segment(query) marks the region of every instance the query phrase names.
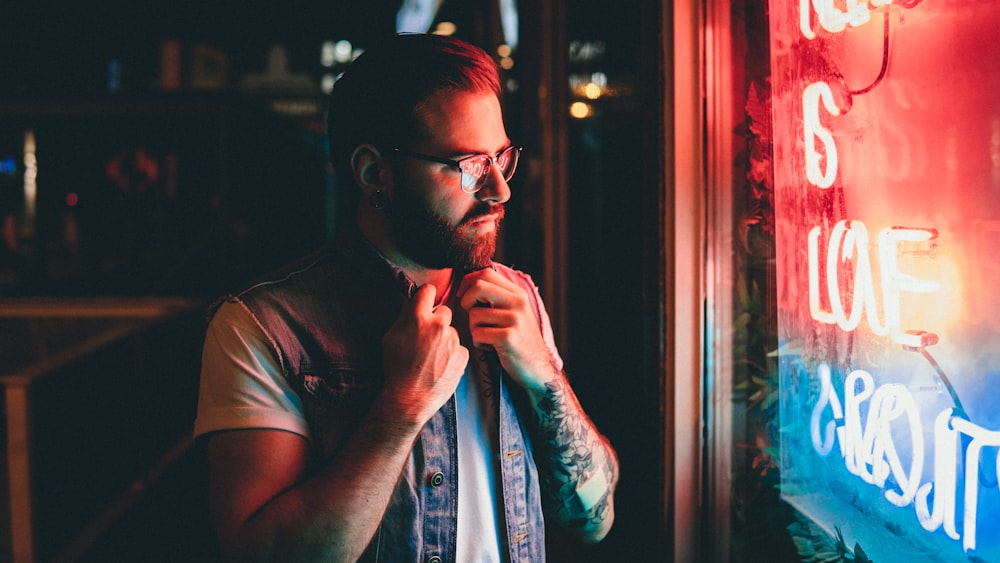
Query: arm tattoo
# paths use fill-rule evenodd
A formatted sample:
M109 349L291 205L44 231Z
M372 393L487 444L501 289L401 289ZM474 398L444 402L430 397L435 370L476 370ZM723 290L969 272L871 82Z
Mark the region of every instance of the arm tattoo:
M544 497L550 509L554 510L558 517L573 528L602 523L609 515L609 497L617 478L614 454L583 412L564 379L558 378L546 385L545 396L538 402L539 420L539 461L546 470L540 472ZM588 501L582 491L591 489L596 484L599 498Z

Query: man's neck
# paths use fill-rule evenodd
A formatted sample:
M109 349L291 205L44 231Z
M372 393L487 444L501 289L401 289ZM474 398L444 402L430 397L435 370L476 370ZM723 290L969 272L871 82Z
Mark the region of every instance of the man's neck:
M436 304L442 304L447 298L447 294L450 290L452 281L453 269L441 269L435 270L423 268L419 268L408 267L393 260L393 263L400 267L417 286L428 284L434 285L436 289Z
M361 224L361 232L369 241L386 259L400 269L418 286L429 284L435 285L436 291L436 304L442 303L447 297L447 293L451 287L453 272L452 268L435 269L427 268L414 262L402 253L394 243L387 237L379 235L377 230L367 229Z

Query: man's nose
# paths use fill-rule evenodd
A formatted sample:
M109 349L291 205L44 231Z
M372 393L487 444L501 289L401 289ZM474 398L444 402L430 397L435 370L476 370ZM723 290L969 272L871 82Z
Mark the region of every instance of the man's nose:
M490 203L506 203L510 198L511 194L509 186L496 162L491 162L486 181L482 188L475 193L479 200Z

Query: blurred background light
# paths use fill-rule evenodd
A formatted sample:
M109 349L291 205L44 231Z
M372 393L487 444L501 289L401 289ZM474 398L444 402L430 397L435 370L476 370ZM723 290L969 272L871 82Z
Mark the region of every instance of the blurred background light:
M434 30L434 34L446 36L450 36L455 34L457 30L457 26L455 23L448 21L438 23Z
M442 0L404 0L397 12L396 19L396 31L401 33L408 32L412 32L423 33L429 30L441 5Z
M16 161L13 156L8 155L0 160L0 174L6 174L11 175L15 174L17 170Z
M321 48L320 62L322 67L332 67L335 61L335 43L329 40L323 42Z
M578 119L582 119L590 117L593 113L593 109L590 104L583 102L575 102L570 105L569 111L571 116Z
M511 49L516 49L519 42L519 15L517 7L516 0L499 0L500 8L501 24L505 39L505 43L511 47Z
M336 79L335 75L328 73L322 76L320 85L322 93L329 95L333 89Z
M339 40L334 46L334 58L337 63L347 63L352 60L354 49L352 43L346 40Z

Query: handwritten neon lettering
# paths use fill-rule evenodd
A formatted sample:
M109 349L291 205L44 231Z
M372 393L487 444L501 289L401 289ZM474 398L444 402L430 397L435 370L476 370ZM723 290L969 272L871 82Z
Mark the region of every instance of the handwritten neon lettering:
M880 335L886 334L886 330L879 321L877 312L873 276L868 252L869 240L867 229L861 221L839 221L834 227L827 256L827 267L828 295L833 313L839 327L845 331L853 331L859 324L863 311L867 309L867 319L873 332ZM838 253L842 257L839 263L850 261L853 257L855 274L850 317L846 312L841 301L838 272Z
M843 447L845 441L842 427L838 429L836 421L843 420L843 408L831 382L829 365L821 364L818 368L821 384L820 396L813 409L811 420L811 436L814 448L820 455L825 457L833 448L835 431L839 434L839 442L842 455L846 454ZM820 436L820 422L823 412L829 404L832 411L832 419L826 423L824 436Z
M965 464L965 490L964 498L965 510L964 515L963 548L967 551L976 548L976 537L980 460L983 447L1000 447L1000 431L991 431L980 427L965 419L955 417L950 420L956 431L973 438L967 448ZM1000 479L1000 459L997 463L997 478Z
M942 409L935 418L922 417L916 400L905 383L887 382L878 385L870 372L858 368L841 379L832 375L830 366L822 362L817 368L820 390L811 410L809 436L815 451L824 458L838 448L846 471L865 483L877 487L888 506L905 508L911 506L921 527L932 534L942 530L947 537L960 542L967 553L977 548L977 539L992 539L993 521L982 538L978 538L980 491L987 491L982 518L986 523L1000 480L1000 430L990 430L971 422L950 386L955 409ZM945 377L924 349L938 342L937 334L921 330L903 330L907 309L915 299L907 294L930 294L942 291L943 284L918 273L919 262L939 236L934 228L885 227L871 240L865 224L859 221L830 221L811 227L807 237L809 313L814 320L850 333L858 329L864 317L870 332L912 350L919 348ZM828 190L839 177L839 154L833 134L842 111L829 83L802 82L803 156L807 186ZM893 0L798 0L800 34L811 41L821 33L835 34L869 23L875 10L886 11Z
M890 476L895 487L886 489L882 496L897 508L913 505L918 521L925 530L933 532L942 527L949 538L962 540L965 552L976 548L978 529L977 521L980 484L980 462L984 448L1000 448L1000 431L986 429L956 414L955 409L944 409L936 416L934 428L933 481L923 483L924 438L918 405L909 390L902 384L890 383L876 387L872 375L864 370L854 370L845 378L843 408L832 383L829 365L821 364L817 371L822 387L811 416L811 438L816 452L825 457L833 450L833 440L837 440L847 470L869 484L884 488ZM962 531L958 531L957 512L959 485L964 485ZM909 449L906 458L896 447L897 437L909 436ZM958 479L959 465L964 465L963 482ZM1000 458L993 469L1000 480ZM823 424L824 414L828 408L832 417ZM861 415L866 405L867 415Z
M869 251L870 242L867 228L862 221L842 221L835 224L826 247L825 274L828 309L824 309L821 300L820 238L822 231L818 225L810 230L807 241L809 303L811 318L826 324L836 324L843 330L849 332L858 328L863 314L872 333L881 336L890 335L893 341L909 346L926 346L920 335L926 331L902 329L900 301L903 293L930 293L940 291L941 283L921 278L900 270L897 258L900 244L907 242L926 242L937 238L935 229L892 227L884 228L878 236L878 250L882 305L881 317ZM853 285L848 291L841 287L840 266L848 262L853 264ZM844 296L850 297L850 312L843 305Z
M870 484L883 487L889 475L893 476L901 491L886 490L885 497L895 506L905 506L911 502L916 494L919 477L922 471L923 441L921 426L915 402L905 386L898 384L884 385L876 389L871 375L861 369L850 373L845 382L844 427L844 439L845 465L850 472ZM912 442L912 457L908 473L895 447L892 432L892 423L903 414L907 415L908 427ZM868 415L863 421L861 415L861 405L869 401Z
M899 244L905 242L926 242L937 238L937 231L933 229L891 227L881 230L879 236L879 246L883 299L885 309L886 323L891 331L893 340L907 346L918 346L922 344L919 337L901 330L900 295L904 291L914 293L931 293L940 291L942 285L938 282L919 278L910 274L900 271L897 258Z
M819 241L821 229L818 225L809 230L807 241L808 269L809 306L812 318L825 324L836 324L837 320L832 311L824 310L820 302Z
M918 520L925 530L933 532L943 525L945 533L954 540L960 539L956 524L957 494L957 474L955 467L959 460L958 434L952 430L950 422L954 413L954 409L945 409L937 415L934 426L935 453L934 460L934 483L925 483L919 487L915 501L915 508ZM928 498L934 492L933 509L930 508Z
M803 36L810 40L816 37L810 22L810 14L814 11L822 28L831 33L837 33L842 31L848 26L857 27L868 22L871 16L871 9L890 4L892 0L872 0L868 2L859 2L855 0L845 0L845 10L839 10L834 0L800 0L800 30Z
M860 417L861 405L871 397L874 385L870 377L863 377L856 371L848 375L844 385L844 441L842 447L845 466L852 474L860 476L867 482L872 483L870 476L866 479L860 466L866 464L870 456L865 452L862 438L864 425Z
M829 188L833 183L837 173L838 165L837 149L831 132L821 124L819 112L820 100L829 114L835 116L840 115L840 108L836 105L831 87L824 82L815 82L806 87L803 93L803 108L806 172L807 179L811 184L824 189ZM817 140L823 148L823 155L815 149ZM825 171L820 168L825 153L826 167Z
M891 503L899 507L904 507L912 503L918 489L923 468L924 444L918 407L910 392L903 384L896 383L881 386L875 391L869 412L866 430L863 434L866 453L871 461L873 484L882 488L890 475L894 478L899 488L899 492L888 488L883 495ZM911 440L910 449L909 472L896 449L892 432L893 422L904 416Z

